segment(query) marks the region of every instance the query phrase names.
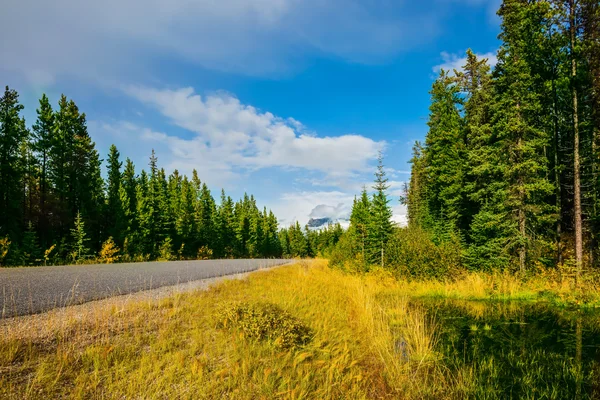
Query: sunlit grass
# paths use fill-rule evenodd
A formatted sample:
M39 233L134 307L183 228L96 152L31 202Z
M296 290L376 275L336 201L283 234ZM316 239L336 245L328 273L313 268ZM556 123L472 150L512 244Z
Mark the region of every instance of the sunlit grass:
M196 399L231 398L240 399L285 398L335 399L440 397L449 383L435 349L436 339L434 318L411 306L403 295L387 296L380 302L378 294L397 287L397 282L372 276L350 275L328 268L325 261L313 261L252 274L245 280L223 282L209 290L178 294L158 301L147 300L125 305L108 305L85 314L59 314L42 322L2 321L0 344L0 398L183 398ZM221 319L223 304L269 304L310 329L310 339L288 348L275 345L269 341L254 340L235 327L224 329Z
M531 301L536 302L545 302L561 306L600 307L600 284L596 275L585 274L578 284L573 275L561 274L560 269L550 270L541 270L524 277L508 272L501 272L489 273L464 271L445 279L429 279L413 280L399 279L396 293L414 297L425 297L467 300Z

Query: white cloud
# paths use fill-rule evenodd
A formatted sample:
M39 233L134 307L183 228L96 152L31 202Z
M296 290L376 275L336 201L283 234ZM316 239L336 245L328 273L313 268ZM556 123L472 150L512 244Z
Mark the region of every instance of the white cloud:
M281 194L281 196L272 207L273 211L280 219L280 223L284 226L288 225L297 221L303 226L307 223L309 218L313 217L316 218L336 215L343 216L349 216L354 196L353 194L337 191L298 191ZM330 215L323 213L329 211ZM314 212L317 208L318 215Z
M116 0L94 1L68 0L43 1L35 0L3 0L0 16L0 37L11 39L0 41L0 74L18 74L36 83L48 83L57 77L119 80L120 74L138 78L160 59L168 59L170 63L184 61L207 68L252 75L271 76L285 74L306 64L306 54L335 56L354 62L374 63L386 60L407 48L417 46L438 33L437 23L441 16L433 16L424 9L414 11L402 2L371 2L368 7L360 0L169 0ZM418 29L421 33L417 36L408 34Z
M201 163L208 159L219 165L256 169L271 167L296 168L323 172L333 177L348 176L358 171L364 171L385 144L356 134L331 137L322 137L307 133L301 123L293 119L284 119L242 103L230 94L222 93L203 97L195 93L191 87L173 90L161 90L139 87L126 87L125 92L132 97L157 110L174 124L194 134L193 138L185 139L174 135L151 133L143 137L148 140L153 140L168 147L174 156L173 164L184 170L189 169L183 167Z
M391 208L393 213L392 217L392 221L396 223L399 226L403 227L408 225L408 219L406 206L399 204L397 204Z
M290 192L282 194L280 198L276 200L272 206L273 211L280 219L280 223L285 226L297 221L303 226L307 223L310 218L321 218L328 217L333 219L340 218L349 218L351 211L354 198L358 194L333 190L335 191L302 191ZM390 194L390 206L392 209L392 221L402 226L407 225L407 211L405 206L400 204L397 197L392 191Z
M440 55L444 63L437 65L432 68L433 72L438 73L443 69L452 73L454 70L461 71L463 67L466 63L467 58L464 53L458 54L454 53L442 52ZM494 67L498 60L495 52L488 52L483 54L477 53L476 54L479 59L485 58L488 60L488 64L492 67Z
M311 218L329 218L333 220L340 219L345 219L349 218L350 210L347 204L340 203L335 206L324 204L320 204L313 208L308 216Z
M190 177L193 169L199 171L202 181L207 183L211 189L217 190L222 187L229 189L233 187L246 175L245 171L234 169L234 165L228 162L220 151L211 151L210 147L196 141L191 141L186 145L185 140L132 123L123 121L108 123L89 121L88 128L102 154L106 154L110 145L116 142L122 155L131 158L136 165L136 170L147 169L151 151L154 150L159 160L159 165L169 173L176 169Z

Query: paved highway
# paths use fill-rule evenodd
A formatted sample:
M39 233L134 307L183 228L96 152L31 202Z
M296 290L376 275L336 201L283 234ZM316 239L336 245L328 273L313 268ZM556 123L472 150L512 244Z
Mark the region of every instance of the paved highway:
M0 317L7 317L44 312L57 307L61 307L109 297L204 279L252 271L263 268L286 264L290 260L272 259L246 259L242 260L221 260L154 262L41 267L21 268L0 268Z

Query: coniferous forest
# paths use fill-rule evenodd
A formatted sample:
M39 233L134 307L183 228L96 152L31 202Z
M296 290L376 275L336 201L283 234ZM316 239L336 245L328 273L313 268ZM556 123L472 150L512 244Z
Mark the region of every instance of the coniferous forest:
M23 109L16 91L6 87L0 103L0 266L44 265L66 263L221 258L257 258L310 256L337 240L341 233L339 225L317 232L303 231L297 223L280 231L274 212L258 207L253 196L244 195L237 203L222 190L218 204L208 188L194 169L191 179L175 170L169 176L160 165L153 151L146 169L137 168L129 158L123 159L116 146L112 146L104 162L86 128L86 116L73 101L63 95L55 108L45 94L39 101L36 121L29 128L21 114ZM102 168L106 168L105 180Z
M522 271L536 264L551 265L571 260L579 267L597 265L600 233L600 45L599 5L597 1L514 1L505 1L498 12L502 21L497 64L492 71L486 59L479 59L469 50L463 71L442 71L432 87L428 134L424 143L415 143L410 185L406 194L410 224L434 232L438 238L454 236L465 246L464 262L469 268L488 270L516 265Z
M419 252L419 245L407 244L422 241L431 241L439 257L473 270L491 271L512 268L523 272L538 266L572 265L578 275L584 267L597 266L600 262L600 6L596 0L571 0L537 1L505 0L497 14L501 17L500 46L495 67L467 50L466 63L460 70L442 71L432 85L427 134L424 143L416 142L413 149L411 177L402 199L408 210L409 232L374 232L382 224L368 220L381 213L377 198L369 199L365 191L354 204L351 229L333 261L366 256L366 264L385 264L386 258L389 267L414 269L408 273L444 274L444 266L424 267L424 261L412 262L407 251ZM366 245L373 236L382 245ZM381 261L373 252L381 249Z

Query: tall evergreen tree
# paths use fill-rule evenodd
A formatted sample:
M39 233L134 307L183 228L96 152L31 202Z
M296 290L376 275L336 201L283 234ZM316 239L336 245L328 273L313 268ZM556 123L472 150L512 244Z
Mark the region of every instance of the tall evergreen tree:
M495 91L493 127L495 158L501 172L505 187L499 190L492 212L511 222L506 232L505 247L513 251L518 258L518 263L521 273L525 271L529 251L534 250L539 255L547 244L548 234L545 230L553 221L553 207L545 203L545 199L553 193L553 187L548 178L547 169L547 160L544 155L544 150L549 143L549 135L540 128L539 123L542 116L540 93L534 90L534 80L531 67L528 62L528 43L523 40L523 29L528 26L527 19L531 17L533 4L519 0L505 0L498 14L503 18L501 38L503 42L498 54L498 63L495 70Z
M14 240L19 240L23 225L22 193L22 185L24 174L24 161L22 156L21 147L28 137L28 132L26 128L24 118L20 116L23 106L19 103L17 92L6 87L4 93L0 99L0 237L8 235Z
M87 244L89 241L85 229L85 224L82 217L80 213L78 212L74 221L74 226L71 230L71 257L74 262L79 262L85 260L90 254L90 250Z
M54 112L47 96L43 94L39 102L40 106L37 110L37 120L33 127L33 142L32 146L39 158L40 168L40 175L39 179L40 185L40 202L39 211L40 215L39 219L38 228L40 233L41 242L44 247L48 244L49 225L48 216L49 211L48 206L51 187L48 170L50 154L54 140L53 136L55 132L54 127Z
M460 223L462 213L463 199L465 139L459 107L462 103L459 93L460 89L455 79L446 72L442 70L439 77L434 83L430 93L432 99L428 124L429 130L426 140L426 148L424 154L428 172L427 177L429 211L438 223L438 229L442 232L456 232L463 227Z
M373 263L380 263L383 268L384 260L384 248L392 232L392 222L391 224L392 211L389 205L389 200L387 194L389 187L388 180L384 169L382 153L379 153L377 170L375 174L375 182L373 188L375 192L373 195L371 206L371 214L369 230L369 245L368 254L369 260Z
M123 204L122 181L120 154L114 143L109 150L107 170L107 205L106 209L107 231L109 236L113 238L118 247L122 247L125 239L127 227L126 212Z
M369 234L369 228L371 221L371 201L370 201L365 187L364 186L359 199L354 199L353 207L351 211L350 219L350 223L354 233L355 233L362 249L362 258L366 257L366 251Z

